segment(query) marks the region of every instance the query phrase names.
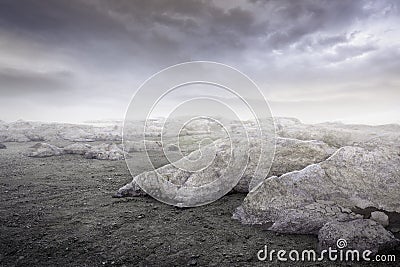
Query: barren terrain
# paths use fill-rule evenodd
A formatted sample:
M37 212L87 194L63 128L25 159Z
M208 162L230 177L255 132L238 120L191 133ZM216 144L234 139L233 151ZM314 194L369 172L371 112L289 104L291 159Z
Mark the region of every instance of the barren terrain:
M105 161L82 158L78 155L66 155L44 158L30 158L22 155L34 142L26 143L7 143L7 149L0 151L0 221L0 262L2 266L172 266L198 265L219 266L267 266L272 263L257 261L256 253L266 245L273 249L299 250L317 248L317 237L308 235L283 235L268 231L266 227L241 225L237 220L231 219L234 209L242 203L245 194L230 194L211 204L197 208L181 209L166 205L148 197L116 199L111 197L121 185L132 179L124 161ZM302 265L313 265L318 266L332 264L324 261L324 263L302 263ZM135 172L140 173L140 158ZM400 259L400 251L392 251L396 256ZM59 146L66 143L54 143Z

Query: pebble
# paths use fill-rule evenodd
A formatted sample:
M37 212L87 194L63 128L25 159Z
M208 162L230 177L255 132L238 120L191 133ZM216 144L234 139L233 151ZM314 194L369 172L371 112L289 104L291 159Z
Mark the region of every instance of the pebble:
M400 232L400 228L394 227L396 228L392 228L391 231L391 232L395 233L399 233Z
M377 222L383 226L385 227L389 225L389 219L387 215L383 212L377 211L375 211L371 213L371 219Z
M188 266L193 266L197 265L197 260L193 259L188 262Z

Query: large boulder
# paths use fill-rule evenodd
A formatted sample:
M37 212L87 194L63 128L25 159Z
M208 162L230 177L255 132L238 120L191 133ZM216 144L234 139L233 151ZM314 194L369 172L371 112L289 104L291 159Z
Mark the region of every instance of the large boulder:
M60 148L50 144L44 143L37 143L29 149L29 151L24 155L31 157L48 157L61 155L66 154L73 154L82 155L86 158L90 159L109 160L124 160L124 153L120 145L114 144L102 144L95 146L91 146L87 144L82 144L78 143L69 145L63 148Z
M105 127L96 127L89 125L65 125L58 133L58 137L65 140L76 142L82 142L105 141L122 141L121 128L117 125Z
M400 125L393 124L374 126L353 124L333 123L305 124L301 123L299 120L291 118L278 118L275 119L276 132L278 136L303 140L317 140L322 141L332 146L339 148L345 146L364 145L372 142L376 144L391 143L399 146L399 139Z
M83 155L87 153L92 147L91 145L80 143L75 143L66 146L62 149L65 154L72 154Z
M386 230L383 226L372 220L366 219L357 219L344 222L336 221L332 221L324 225L319 231L318 236L319 244L318 246L319 250L326 250L330 247L334 249L357 250L361 254L366 250L370 250L374 255L379 251L392 248L399 244L399 240L395 238L393 234Z
M297 209L290 209L284 210L274 223L269 229L276 232L285 233L312 234L317 234L320 228L332 220L345 221L362 217L362 216L354 213L338 205L332 203L321 201L316 202Z
M7 148L6 145L5 145L1 143L0 144L0 149L6 149Z
M277 137L276 142L275 154L270 171L266 170L268 177L275 176L280 176L286 173L302 169L311 164L320 162L325 160L334 153L337 149L322 142L313 140L307 141L289 138L283 138ZM260 150L257 142L253 142L252 144L249 163L247 168L242 178L234 189L236 191L246 193L253 187L264 180L267 177L263 177L259 180L254 179L254 171L257 167L260 154Z
M313 204L318 206L318 202L325 201L323 205L328 205L329 209L335 210L324 222L334 219L345 220L342 209L363 209L370 207L391 212L400 212L400 168L400 158L398 149L383 148L367 149L359 147L343 147L324 162L311 165L300 171L293 172L277 177L269 178L252 190L246 197L241 207L235 212L234 217L245 223L268 223L275 222L271 229L283 232L304 233L315 233L317 228L310 227L305 224L293 228L290 224L295 224L299 217L307 221L307 217L311 218L322 218L315 210L308 208ZM354 218L351 214L348 219ZM338 207L342 212L337 212Z
M29 150L26 154L26 156L30 157L34 157L39 158L55 156L62 155L63 153L62 149L59 148L53 145L46 143L38 143L33 146L31 146Z
M249 188L255 186L269 176L282 174L288 172L301 169L310 164L323 161L336 151L337 149L326 144L320 141L306 141L284 138L277 138L275 158L271 168L269 164L259 164L260 154L260 140L255 139L251 140L250 145L249 159L242 177L234 188L235 192L249 192ZM175 168L173 164L168 165L160 168L157 172L163 174L168 173L167 177L173 177L171 182L178 185L198 186L202 183L212 181L218 178L220 170L224 170L224 166L217 165L225 163L229 154L229 147L225 145L220 145L224 142L217 141L210 146L218 145L218 156L220 157L215 158L216 162L216 168L206 168L200 175L196 174L193 175L180 169ZM205 158L209 158L214 155L212 150L207 150L202 152ZM139 188L134 179L131 186L127 185L124 190L128 188ZM135 151L140 151L141 147L132 142L131 149L136 147ZM198 150L189 155L194 158ZM256 171L261 175L257 178ZM117 195L126 196L127 194L118 194ZM238 146L238 143L234 143L234 146ZM210 155L206 154L210 151ZM153 147L149 146L150 150ZM147 173L144 175L150 175Z
M131 197L142 196L147 195L137 184L135 180L133 180L133 181L120 188L115 195L113 195L114 198Z
M0 141L5 142L27 142L32 141L24 134L19 132L13 131L8 131L8 132L0 137L1 138Z
M93 127L93 131L94 139L97 141L113 141L118 142L122 141L122 128L116 125L112 126L114 127Z
M44 137L41 130L41 124L36 122L26 122L21 120L15 122L7 123L3 123L0 127L0 142L27 142L31 141L36 142L40 142L45 141Z
M124 150L127 152L138 152L151 151L155 151L162 152L163 150L163 145L161 141L152 141L146 140L145 142L133 141L125 142L124 145Z
M387 216L384 212L376 211L372 211L371 214L370 219L371 219L377 222L383 226L386 227L389 225L389 219L388 214Z
M60 132L59 133L59 137L62 139L75 142L91 142L95 141L95 137L91 131L90 132L90 128L85 127L73 126L69 126L71 127L66 127Z
M226 178L235 177L240 178L240 173L244 172L246 160L246 145L242 145L240 141L234 143L233 149L229 140L218 140L213 143L191 153L185 157L152 171L145 172L135 177L132 182L119 189L115 196L119 197L143 195L138 184L146 184L152 190L154 189L155 195L159 194L159 186L164 186L168 196L169 194L174 200L174 196L179 196L182 191L190 195L191 191L208 184L213 183L217 184L213 190L218 191L223 191L229 187L229 184L223 182ZM175 185L171 187L164 183ZM190 199L195 203L197 199ZM236 162L241 162L241 164L233 164Z
M124 153L123 151L118 145L114 144L99 144L101 145L94 146L88 151L84 154L84 157L89 159L110 160L123 160L124 158Z

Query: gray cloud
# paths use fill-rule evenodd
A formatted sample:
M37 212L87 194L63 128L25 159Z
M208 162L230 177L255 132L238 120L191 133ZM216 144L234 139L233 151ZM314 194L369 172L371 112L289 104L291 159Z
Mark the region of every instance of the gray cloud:
M71 73L65 72L56 72L52 73L46 72L42 73L31 71L26 71L14 69L0 69L0 76L1 86L6 90L2 90L2 96L19 96L23 95L28 96L34 94L38 95L47 94L57 93L57 91L61 91L67 89L71 79L73 78Z
M322 101L320 95L333 99L338 95L351 98L356 91L371 97L379 90L381 96L379 110L398 95L400 57L399 6L397 1L293 1L288 0L252 1L153 0L141 1L120 0L24 1L3 0L0 4L0 104L4 109L0 110L9 120L24 117L46 121L46 115L31 117L32 113L19 107L17 111L3 103L19 102L29 94L31 101L44 100L50 103L63 103L66 110L70 106L87 111L86 117L96 119L99 114L111 114L107 117L121 117L132 93L150 75L170 65L191 60L210 60L229 64L243 71L255 80L274 103L290 103L299 98L305 101ZM314 122L306 105L299 105L305 110L301 119ZM291 114L290 105L280 104L279 115ZM60 120L73 120L66 111L60 114ZM44 103L38 108L46 113L47 108Z

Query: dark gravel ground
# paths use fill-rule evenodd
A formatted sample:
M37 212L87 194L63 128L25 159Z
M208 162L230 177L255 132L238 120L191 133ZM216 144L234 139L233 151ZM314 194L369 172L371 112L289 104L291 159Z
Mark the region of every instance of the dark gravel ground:
M7 143L8 148L0 151L0 266L7 266L188 266L271 266L278 262L259 262L255 254L267 244L269 248L291 250L316 249L318 239L314 236L296 235L277 235L260 226L245 226L231 219L232 212L243 201L244 195L238 194L230 194L211 204L197 208L181 209L166 205L148 197L117 199L111 197L119 187L130 181L131 177L124 161L103 161L86 159L76 155L70 155L39 159L26 157L21 154L34 143ZM317 263L286 263L287 266L300 265L335 266L331 263L326 261ZM140 174L140 158L138 158L136 172ZM400 260L399 251L395 256ZM391 266L387 262L381 266ZM371 263L362 265L377 266Z

